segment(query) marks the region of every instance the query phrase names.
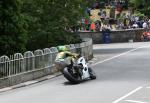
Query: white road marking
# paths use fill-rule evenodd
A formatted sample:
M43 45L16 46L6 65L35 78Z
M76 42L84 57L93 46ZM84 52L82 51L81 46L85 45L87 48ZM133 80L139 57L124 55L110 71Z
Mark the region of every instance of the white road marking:
M91 65L92 66L96 66L94 65L100 64L105 62L116 58L129 53L137 50L145 47L149 47L150 45L145 45L147 46L143 46L130 50L120 54L107 59L101 61Z
M133 100L125 100L125 101L133 103L149 103L147 102L137 101Z
M129 93L118 99L111 103L117 103L129 96L143 88L144 87L139 87Z
M150 89L150 87L145 87L148 89Z

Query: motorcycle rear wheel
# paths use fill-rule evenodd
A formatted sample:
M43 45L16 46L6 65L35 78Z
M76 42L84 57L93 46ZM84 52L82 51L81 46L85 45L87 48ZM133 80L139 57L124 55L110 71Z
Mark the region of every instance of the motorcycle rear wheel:
M89 70L90 78L92 79L96 79L96 73L93 71L94 70L89 67L88 70Z

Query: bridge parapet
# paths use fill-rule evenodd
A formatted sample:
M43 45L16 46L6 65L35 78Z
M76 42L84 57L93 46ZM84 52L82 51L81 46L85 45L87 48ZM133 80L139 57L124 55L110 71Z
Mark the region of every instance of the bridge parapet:
M7 56L1 56L0 59L0 88L11 86L17 84L24 82L42 77L48 75L58 72L58 69L54 66L54 62L58 51L56 47L52 47L50 48L46 48L42 50L40 49L33 51L28 51L23 54L19 53L17 53L9 57ZM70 51L82 54L87 60L91 59L93 57L93 53L92 49L93 49L92 39L88 38L84 39L83 38L83 42L78 44L73 44L67 45Z
M110 42L112 43L123 42L127 42L132 39L134 42L140 42L141 40L141 36L144 30L145 31L144 29L143 29L128 29L124 30L116 30L110 31ZM92 32L88 31L90 32L78 32L77 34L82 38L92 38L93 42L93 44L95 44L104 43L103 36L103 35L102 31L96 32Z

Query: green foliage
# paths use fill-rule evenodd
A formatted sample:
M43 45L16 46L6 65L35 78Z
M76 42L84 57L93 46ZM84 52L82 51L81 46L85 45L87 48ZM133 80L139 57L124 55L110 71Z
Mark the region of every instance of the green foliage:
M0 3L0 48L0 55L2 55L7 54L5 55L13 54L17 52L23 52L26 50L32 50L49 47L59 45L81 42L80 38L75 34L70 32L71 31L66 30L66 28L72 27L77 25L77 23L85 13L85 8L87 7L87 3L85 3L85 0L1 0Z
M77 21L80 20L84 12L84 7L86 6L81 4L83 4L83 0L71 0L73 1L67 0L24 0L24 5L22 9L22 12L26 15L26 19L28 23L29 26L28 31L29 36L27 48L30 50L32 50L42 48L49 47L57 45L68 44L78 42L80 42L80 40L76 35L66 31L65 28L77 25Z
M6 55L10 54L14 54L16 52L22 52L26 50L25 46L26 46L27 35L26 28L27 26L23 16L20 11L21 7L21 3L23 3L19 0L1 0L0 3L0 55L6 54Z
M140 11L142 14L146 14L145 15L150 17L150 0L129 0L129 3L132 8L133 6L136 11Z
M143 0L129 0L129 3L133 5L137 8L138 7L142 4Z
M134 13L134 16L142 17L146 16L142 13L137 11Z

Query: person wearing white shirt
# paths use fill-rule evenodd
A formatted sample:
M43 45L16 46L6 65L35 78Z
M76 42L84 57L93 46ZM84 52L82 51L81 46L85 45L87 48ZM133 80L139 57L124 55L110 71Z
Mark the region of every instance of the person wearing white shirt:
M147 28L147 23L145 21L142 26L143 26L144 29Z
M138 27L137 23L135 23L131 26L134 28L138 28Z

